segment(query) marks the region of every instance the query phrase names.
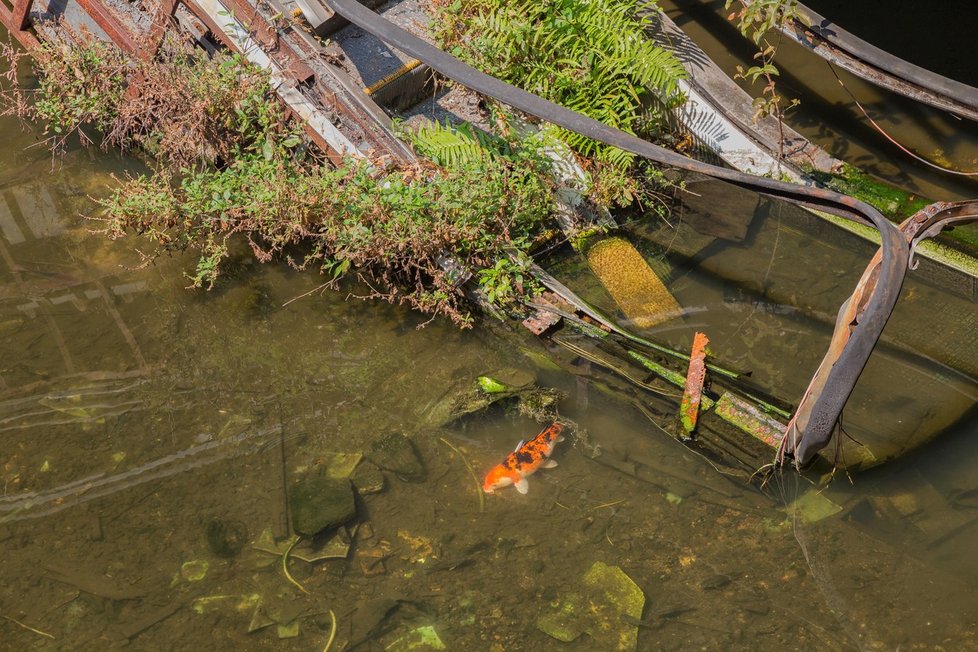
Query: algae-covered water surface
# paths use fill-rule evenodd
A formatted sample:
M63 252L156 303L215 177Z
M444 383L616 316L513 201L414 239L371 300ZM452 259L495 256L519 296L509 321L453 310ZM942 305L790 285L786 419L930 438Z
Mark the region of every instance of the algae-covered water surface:
M0 120L0 332L4 338L0 369L0 648L41 650L418 650L889 649L976 648L978 446L969 412L975 397L973 297L921 277L909 281L900 308L847 413L847 430L854 439L892 438L896 454L926 438L933 442L882 467L817 488L813 478L787 474L758 488L670 436L679 397L624 389L600 366L517 328L488 324L464 332L386 304L357 301L355 284L324 292L320 276L239 257L222 285L209 292L185 290L192 261L176 255L143 266L138 239L109 242L99 234L92 197L134 162L75 148L53 164L31 131ZM708 332L715 361L750 372L758 387L790 403L797 400L825 347L833 315L873 249L846 235L827 237L795 211L715 184L702 184L676 206L671 224L641 219L623 232L662 277L686 315L642 333L667 345L687 347L695 330ZM524 496L511 487L482 494L482 476L518 445L546 427L511 398L451 421L451 410L471 397L481 375L535 385L572 426L552 456L559 466L535 473ZM627 322L580 259L566 251L548 267L588 299Z

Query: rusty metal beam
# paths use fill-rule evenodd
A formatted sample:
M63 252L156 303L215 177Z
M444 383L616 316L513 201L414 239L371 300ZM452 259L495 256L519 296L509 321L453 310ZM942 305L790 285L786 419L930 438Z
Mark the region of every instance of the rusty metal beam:
M34 0L16 0L13 5L12 18L12 22L18 31L25 30L29 23L29 16Z
M236 18L250 31L255 39L269 55L279 52L282 56L275 57L276 63L281 66L288 76L301 83L307 82L314 78L314 72L298 53L286 42L281 39L276 27L268 22L248 0L221 0L222 4L228 7Z
M183 4L200 20L204 23L213 35L221 40L226 46L232 50L240 52L240 48L234 39L230 38L223 28L217 24L196 0L182 0ZM303 123L304 131L333 163L341 163L344 159L344 153L331 146L322 135L306 122L301 120L289 106L290 112Z
M76 0L78 4L102 29L114 43L128 53L133 54L137 53L139 48L130 31L110 9L99 0Z
M799 21L796 20L782 28L782 32L818 56L863 79L875 85L904 96L974 121L978 121L978 108L970 103L961 101L957 97L934 90L871 64L847 51Z
M29 23L29 15L32 4L32 0L24 1L20 0L14 5L13 12L9 9L0 1L0 22L7 28L8 32L18 40L25 49L30 50L35 50L40 46L39 42L33 34L25 29ZM19 11L23 11L23 15L19 15Z
M323 71L317 79L318 96L321 102L337 111L344 123L357 129L364 138L369 141L374 149L390 155L400 162L410 164L416 161L415 153L391 132L391 119L373 99L341 69L330 63L342 54L334 45L324 48L307 30L283 29L283 39L288 41L309 60L319 60Z
M174 15L179 4L179 0L163 0L154 15L151 27L139 52L139 56L145 60L152 59L158 50L167 29L172 23Z

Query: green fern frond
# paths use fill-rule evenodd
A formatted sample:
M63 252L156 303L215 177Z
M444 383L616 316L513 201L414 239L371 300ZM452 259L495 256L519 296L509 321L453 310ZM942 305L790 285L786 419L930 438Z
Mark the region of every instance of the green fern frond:
M455 169L471 168L483 163L494 157L507 157L511 154L509 146L504 140L477 129L466 123L452 124L446 119L445 123L435 122L427 123L407 136L418 153L443 167Z

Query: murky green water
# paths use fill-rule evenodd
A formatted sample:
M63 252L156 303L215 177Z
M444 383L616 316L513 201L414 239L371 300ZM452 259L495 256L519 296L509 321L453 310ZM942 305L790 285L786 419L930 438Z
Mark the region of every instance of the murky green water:
M109 242L93 232L91 196L133 162L74 148L55 167L32 133L5 119L0 122L0 329L4 344L0 367L0 549L0 647L13 650L196 649L323 650L330 633L330 609L339 623L332 649L406 650L408 633L431 626L447 650L599 650L620 633L637 637L637 649L975 649L978 457L970 411L975 397L973 290L941 291L922 274L909 281L897 314L846 414L846 428L855 439L916 440L953 428L917 453L849 480L839 477L819 499L806 478L773 479L762 494L661 432L674 419L676 400L617 390L604 372L520 331L486 327L463 333L438 320L418 331L423 318L385 304L344 301L345 292L319 292L320 277L241 259L220 289L207 293L183 289L192 260L173 256L142 267L138 239ZM674 226L641 221L627 231L690 313L649 333L662 342L685 348L696 328L709 332L718 362L752 372L755 383L784 400L796 402L827 343L832 316L872 252L869 246L810 223L799 211L704 182L673 216ZM337 465L337 454L371 453L371 443L392 430L410 434L427 471L422 482L406 482L387 472L383 491L361 496L350 551L338 560L342 541L301 542L291 554L288 580L281 563L289 537L286 491L314 469ZM429 423L439 399L467 389L477 374L512 367L566 393L559 412L581 426L553 455L560 465L532 476L526 496L509 489L479 499L478 478L541 425L505 406L434 429ZM603 596L583 579L596 562L621 568L647 599L639 622L609 615ZM613 311L609 297L572 257L551 261L553 271L594 302ZM541 633L537 622L568 604L578 605L571 621L590 631L564 643ZM784 505L801 498L805 507L789 517ZM842 509L813 524L804 519Z
M867 116L904 147L931 162L964 172L978 172L978 125L879 89L835 67L842 86L828 63L786 38L778 42L777 64L779 68L778 90L787 97L800 99L801 105L790 111L786 123L831 154L897 186L935 200L971 199L978 196L978 175L958 176L941 172L903 153L872 125ZM920 21L921 25L944 21L956 3L938 3L933 7L893 8L893 16L880 21L879 2L850 2L838 24L849 28L844 19L858 13L864 16L859 36L883 47L894 46L894 53L928 64L952 57L947 54L967 41L953 38L958 29L967 34L975 12L961 8L962 19L951 33L942 32L940 37L933 36L933 29L922 29L910 33L897 27L910 21L915 12L928 15ZM724 0L663 0L660 4L672 19L730 76L736 74L736 65L750 66L756 50L725 17ZM810 5L832 19L832 2L824 0ZM953 72L966 67L974 68L972 57L957 57ZM755 96L761 92L759 87L746 89ZM916 48L908 44L919 39L922 44Z

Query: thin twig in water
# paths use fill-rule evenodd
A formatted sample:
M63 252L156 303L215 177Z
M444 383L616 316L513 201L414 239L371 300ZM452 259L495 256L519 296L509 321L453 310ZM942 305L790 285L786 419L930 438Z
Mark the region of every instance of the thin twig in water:
M465 465L475 484L479 500L479 509L480 513L484 512L485 499L479 479L474 470L467 460L457 448L444 438L439 437L439 440L454 451L459 457Z
M310 295L317 291L325 289L331 282L327 282L307 292L297 296L284 303L281 307L285 307L293 302Z
M665 391L634 377L623 368L610 361L589 352L561 338L551 337L552 341L566 348L580 357L603 367L611 370L621 377L635 385L655 394L667 397L679 398L679 395L674 393Z
M41 636L43 636L53 640L56 638L54 636L48 633L29 626L11 617L3 615L1 617L20 626L21 627Z
M331 618L331 626L330 635L322 652L329 652L335 638L337 627L337 622L335 614L332 609L329 609L329 613Z
M621 499L614 501L595 506L590 509L595 510L603 508L611 507L625 502L625 499Z
M288 568L288 561L290 553L297 544L302 539L302 535L297 535L282 555L282 566L284 574L287 580L305 594L309 594L309 591L296 580L292 576Z

